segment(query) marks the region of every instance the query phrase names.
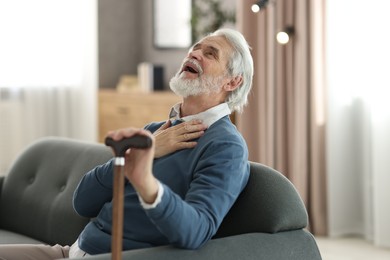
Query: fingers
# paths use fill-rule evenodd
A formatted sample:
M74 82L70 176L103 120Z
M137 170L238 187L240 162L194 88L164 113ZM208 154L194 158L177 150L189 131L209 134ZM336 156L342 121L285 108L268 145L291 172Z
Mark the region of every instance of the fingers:
M164 130L171 126L171 122L169 119L157 130Z
M189 133L185 133L183 134L178 137L180 140L178 141L185 142L191 140L197 139L203 135L204 133L204 131L202 130L200 131L198 131Z
M181 142L176 144L176 149L179 150L193 148L197 145L197 142L191 141L187 142Z
M161 127L154 132L154 135L156 135L162 132L167 129L171 126L171 121L168 119Z
M201 120L195 119L190 121L189 121L172 127L172 130L176 130L177 131L177 135L181 135L194 132L203 131L207 129L207 125L203 124Z
M207 128L207 126L203 124L201 120L196 119L186 122L180 124L169 128L157 134L164 132L165 136L169 136L168 140L174 143L187 142L191 140L197 139L202 136Z
M158 158L179 150L184 149L192 148L196 146L197 142L192 140L195 140L202 136L207 128L207 126L203 124L201 120L190 120L192 121L185 122L175 126L169 127L171 122L167 122L155 132L154 131L155 139L155 157ZM167 124L167 128L163 129L165 124Z

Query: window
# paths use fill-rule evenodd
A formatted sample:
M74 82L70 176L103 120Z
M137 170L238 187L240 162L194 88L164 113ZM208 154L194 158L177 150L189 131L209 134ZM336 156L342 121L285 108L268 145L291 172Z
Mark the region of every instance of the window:
M47 87L80 86L85 74L85 66L86 55L90 55L88 39L92 33L90 29L91 21L94 16L95 9L91 8L91 3L95 0L36 0L32 1L26 0L1 0L0 6L0 87Z

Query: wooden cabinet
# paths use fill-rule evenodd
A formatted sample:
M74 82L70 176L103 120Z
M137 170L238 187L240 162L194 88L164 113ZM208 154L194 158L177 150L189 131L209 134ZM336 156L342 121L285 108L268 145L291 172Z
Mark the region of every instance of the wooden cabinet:
M100 90L98 103L99 109L99 141L103 142L108 131L131 126L136 127L143 127L148 123L155 121L163 121L168 119L169 113L172 106L177 103L181 102L181 98L169 91L165 92L141 93L137 92L131 93L123 93L112 90Z

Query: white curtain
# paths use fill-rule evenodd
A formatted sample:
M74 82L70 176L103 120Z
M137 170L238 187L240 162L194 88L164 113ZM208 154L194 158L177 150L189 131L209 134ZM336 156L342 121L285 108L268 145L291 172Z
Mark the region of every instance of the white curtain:
M388 12L390 5L389 0L372 0L368 2L361 0L327 0L327 48L328 102L328 127L327 150L329 232L329 236L360 235L371 241L376 245L390 247L390 101L390 37L389 32L390 16Z
M33 0L0 0L0 175L4 175L12 161L23 148L36 139L45 136L60 136L92 141L97 141L97 5L96 0Z

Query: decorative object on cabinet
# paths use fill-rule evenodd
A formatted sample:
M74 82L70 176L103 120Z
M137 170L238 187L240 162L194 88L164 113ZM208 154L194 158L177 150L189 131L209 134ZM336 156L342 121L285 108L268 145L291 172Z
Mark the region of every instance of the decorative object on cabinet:
M138 65L137 69L138 79L139 85L142 91L148 92L155 91L163 91L164 89L164 66L151 63L147 62L143 62Z
M129 92L140 91L140 87L138 77L135 75L122 75L120 78L116 87L117 91L122 93L125 92Z

